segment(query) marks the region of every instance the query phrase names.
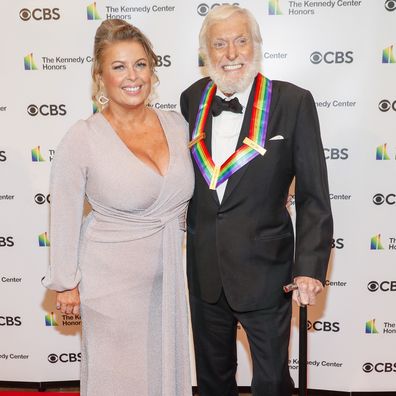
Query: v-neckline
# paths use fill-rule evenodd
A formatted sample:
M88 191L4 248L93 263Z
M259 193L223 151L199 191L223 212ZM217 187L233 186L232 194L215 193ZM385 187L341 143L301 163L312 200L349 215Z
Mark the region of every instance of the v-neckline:
M166 171L163 175L150 166L138 157L124 142L113 127L109 121L101 112L99 113L101 117L108 126L111 133L118 142L121 147L125 150L130 157L134 158L137 162L141 164L142 167L148 169L154 174L164 180L168 176L171 166L171 162L173 157L172 152L170 141L167 131L163 124L161 117L157 111L154 108L153 110L158 120L163 131L167 146L168 150L168 163Z

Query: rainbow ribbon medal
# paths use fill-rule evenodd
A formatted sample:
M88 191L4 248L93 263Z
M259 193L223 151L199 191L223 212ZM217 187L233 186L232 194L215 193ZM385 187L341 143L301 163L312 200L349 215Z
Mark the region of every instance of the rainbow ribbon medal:
M243 145L239 148L220 166L215 165L209 153L205 143L205 134L204 130L211 105L212 100L217 88L211 80L206 86L201 97L192 138L189 144L193 156L200 170L210 189L214 190L241 168L259 155L264 155L266 151L264 147L267 131L272 91L272 82L259 73L257 76L251 120L248 137L244 138Z

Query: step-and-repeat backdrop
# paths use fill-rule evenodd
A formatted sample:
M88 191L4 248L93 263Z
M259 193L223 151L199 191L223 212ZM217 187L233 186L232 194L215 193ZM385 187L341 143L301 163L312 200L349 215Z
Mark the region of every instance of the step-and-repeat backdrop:
M240 0L238 4L251 10L260 24L264 41L263 56L263 73L269 78L291 81L312 91L319 113L328 168L335 229L332 254L326 288L317 306L309 310L309 388L349 391L396 391L396 230L395 226L396 188L396 0ZM49 174L58 143L68 128L79 119L89 117L95 110L90 99L90 73L94 32L104 18L121 18L138 26L150 37L159 56L158 72L160 79L157 98L152 105L162 109L179 110L179 94L202 74L198 66L198 33L204 16L219 3L201 0L99 0L95 2L55 0L15 0L2 3L0 84L0 381L57 381L78 379L80 355L80 316L58 314L55 308L55 295L41 287L40 280L46 270L51 239L48 230L50 197L48 189ZM238 345L239 361L238 381L241 386L250 385L251 367L246 337L240 328ZM298 314L294 311L290 353L290 370L297 383L298 362ZM294 204L292 189L288 205L293 216Z

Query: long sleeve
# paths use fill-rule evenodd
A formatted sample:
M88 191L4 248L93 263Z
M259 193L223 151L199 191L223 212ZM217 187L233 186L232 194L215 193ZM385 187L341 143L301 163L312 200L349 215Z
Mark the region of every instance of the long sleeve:
M180 101L180 106L181 112L184 118L188 123L189 119L189 111L188 98L186 92L184 92L181 94Z
M329 195L327 172L321 139L319 123L315 104L311 93L307 91L301 100L294 137L294 163L296 179L296 190L295 194L296 210L296 244L294 276L309 276L324 282L331 248L333 225Z
M85 136L88 130L84 122L80 121L69 130L57 148L52 166L50 181L51 209L50 216L50 261L47 273L42 282L45 287L59 291L69 290L77 286L81 278L78 262L80 243L80 236L82 223L87 171L86 160L88 147Z

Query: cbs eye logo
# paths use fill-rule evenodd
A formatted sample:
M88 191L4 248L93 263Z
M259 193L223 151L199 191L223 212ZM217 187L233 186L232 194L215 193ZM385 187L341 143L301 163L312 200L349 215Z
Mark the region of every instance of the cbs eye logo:
M209 11L217 6L223 5L230 4L234 5L239 6L239 3L215 3L210 6L208 4L202 3L198 5L197 10L198 14L201 16L206 16L209 12Z
M390 281L386 280L387 281L383 281L380 283L376 281L370 281L367 286L368 290L371 292L375 292L379 290L383 292L396 292L396 281L394 280Z
M19 13L19 17L24 21L28 21L31 17L31 11L25 8L23 9L21 9Z
M389 205L395 205L396 203L396 194L389 194L385 196L385 195L378 193L374 195L373 199L373 203L376 205L381 205L385 203L386 203Z
M46 197L44 194L40 193L39 193L35 195L34 200L38 205L41 205L47 202L50 203L50 195L49 193Z
M310 56L310 61L314 64L318 64L322 62L329 64L339 64L344 63L348 64L353 62L353 56L352 58L353 52L351 51L345 51L347 52L339 51L331 51L325 52L323 55L322 53L318 51L314 51Z
M374 367L375 366L371 363L368 362L363 364L362 368L364 372L369 373L373 371Z
M73 363L80 362L81 360L81 352L79 353L63 353L59 355L55 354L52 353L48 355L48 361L53 364L58 362L65 363Z
M29 105L27 108L27 110L28 114L32 116L36 116L39 112L39 110L37 106L35 105Z
M322 60L322 54L319 52L316 51L314 52L310 55L310 61L314 64L319 64Z
M210 9L208 5L203 3L198 5L197 10L198 14L202 16L206 16L208 13Z
M396 8L396 1L394 0L386 0L384 6L385 4L385 9L389 11L394 11Z
M32 104L27 107L27 112L30 116L34 117L40 114L40 115L45 116L63 116L67 114L66 107L64 104L57 105L53 104L44 104L39 106Z
M56 363L58 360L58 356L55 354L50 354L48 357L48 361L51 363Z
M374 195L373 199L373 203L376 205L380 205L384 203L385 202L385 198L383 194L378 194Z
M363 364L362 369L365 373L370 373L374 371L377 373L383 373L387 374L396 372L396 362L379 362L374 364L369 362L367 362Z
M379 283L375 281L372 281L368 283L367 287L369 291L374 292L378 290L379 288Z
M37 21L46 20L56 20L60 19L59 8L52 8L54 9L46 8L36 8L32 10L27 9L29 8L24 8L19 11L19 15L20 19L24 21L28 21L33 18L33 19Z
M328 332L339 332L340 330L340 323L338 322L321 321L317 321L313 322L309 321L307 323L307 330L319 331Z
M392 102L388 100L384 99L379 102L378 107L381 112L386 112L392 109L394 111L396 111L396 100Z

